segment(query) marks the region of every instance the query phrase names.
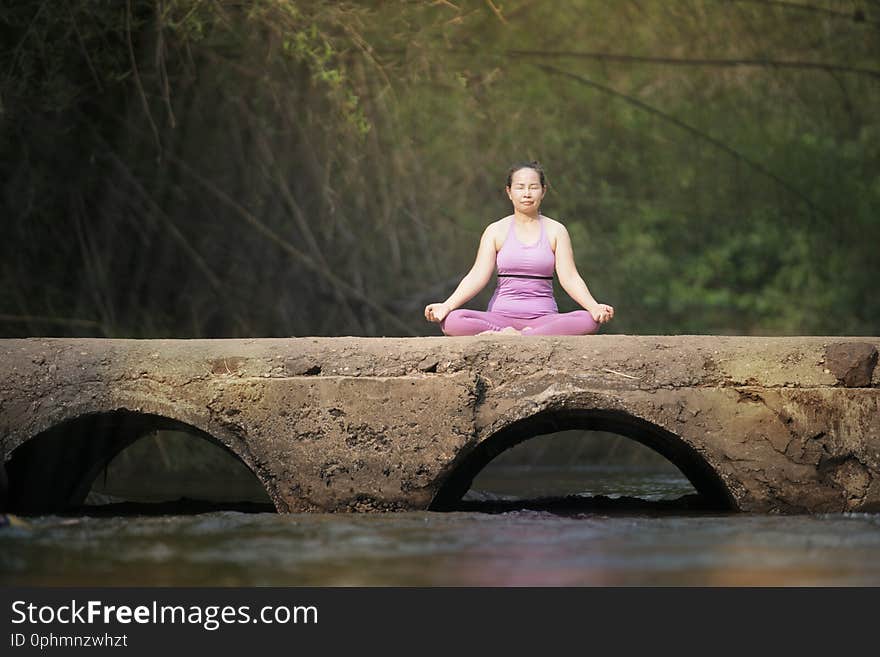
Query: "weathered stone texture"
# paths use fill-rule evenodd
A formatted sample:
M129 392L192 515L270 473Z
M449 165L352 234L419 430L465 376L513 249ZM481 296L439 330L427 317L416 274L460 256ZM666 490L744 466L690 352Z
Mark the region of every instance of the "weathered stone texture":
M321 338L230 340L0 340L0 449L6 462L14 459L17 449L45 431L85 415L123 410L168 418L203 432L228 447L256 473L280 511L366 511L428 508L441 490L461 488L473 463L539 431L584 427L613 430L648 444L675 462L697 485L722 490L736 509L760 512L880 511L880 375L876 367L878 338L675 336L599 336L580 337L374 338Z
M863 387L870 386L873 374L878 358L878 349L874 344L859 342L845 342L828 345L826 352L828 367L837 379L847 387Z

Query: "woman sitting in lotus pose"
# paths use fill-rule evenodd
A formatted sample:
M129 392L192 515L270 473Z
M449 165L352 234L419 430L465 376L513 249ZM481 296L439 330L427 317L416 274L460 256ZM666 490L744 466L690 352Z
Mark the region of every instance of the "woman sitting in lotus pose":
M546 192L545 174L539 162L529 162L512 166L508 173L506 190L513 206L514 213L489 225L482 235L475 263L450 297L445 302L428 304L425 309L426 320L440 323L443 334L450 336L464 336L495 332L531 335L583 335L596 333L602 323L608 322L614 315L613 306L596 302L576 268L569 236L563 224L539 213L540 204ZM497 265L498 284L485 312L458 308L478 294L488 283ZM555 269L562 287L584 310L559 314L553 294L553 273Z

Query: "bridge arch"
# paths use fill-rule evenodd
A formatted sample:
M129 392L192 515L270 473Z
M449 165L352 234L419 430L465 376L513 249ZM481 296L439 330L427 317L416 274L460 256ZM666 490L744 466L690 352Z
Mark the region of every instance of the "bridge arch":
M510 421L494 431L469 451L461 453L452 465L429 506L430 510L452 510L467 492L477 474L497 456L518 444L541 435L569 430L583 430L609 432L634 440L657 452L677 467L709 505L720 510L739 510L735 499L717 471L683 438L654 423L620 409L581 409L561 407L544 409L531 415Z
M196 440L204 440L220 448L245 466L255 477L270 498L274 500L273 489L255 467L245 441L227 436L220 432L211 432L190 422L159 412L151 412L126 406L112 409L67 409L66 418L43 424L37 432L21 441L7 456L5 467L7 494L6 507L9 511L26 514L40 514L61 512L81 506L97 476L116 456L139 440L156 431L179 431L190 435Z

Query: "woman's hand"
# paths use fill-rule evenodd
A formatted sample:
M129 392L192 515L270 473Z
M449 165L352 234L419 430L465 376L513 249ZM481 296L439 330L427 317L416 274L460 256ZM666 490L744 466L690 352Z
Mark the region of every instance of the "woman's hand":
M450 311L450 308L444 303L436 303L430 304L425 308L425 318L429 321L438 323L443 321Z
M598 304L589 310L590 313L594 320L599 324L605 323L611 320L614 314L614 309L612 306L605 304Z

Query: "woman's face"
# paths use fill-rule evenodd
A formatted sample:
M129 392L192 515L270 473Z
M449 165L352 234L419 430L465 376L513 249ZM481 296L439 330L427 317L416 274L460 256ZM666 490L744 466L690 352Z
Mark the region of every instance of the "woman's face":
M536 214L545 192L541 184L539 173L532 168L522 168L513 173L510 186L505 189L516 211L526 214Z

